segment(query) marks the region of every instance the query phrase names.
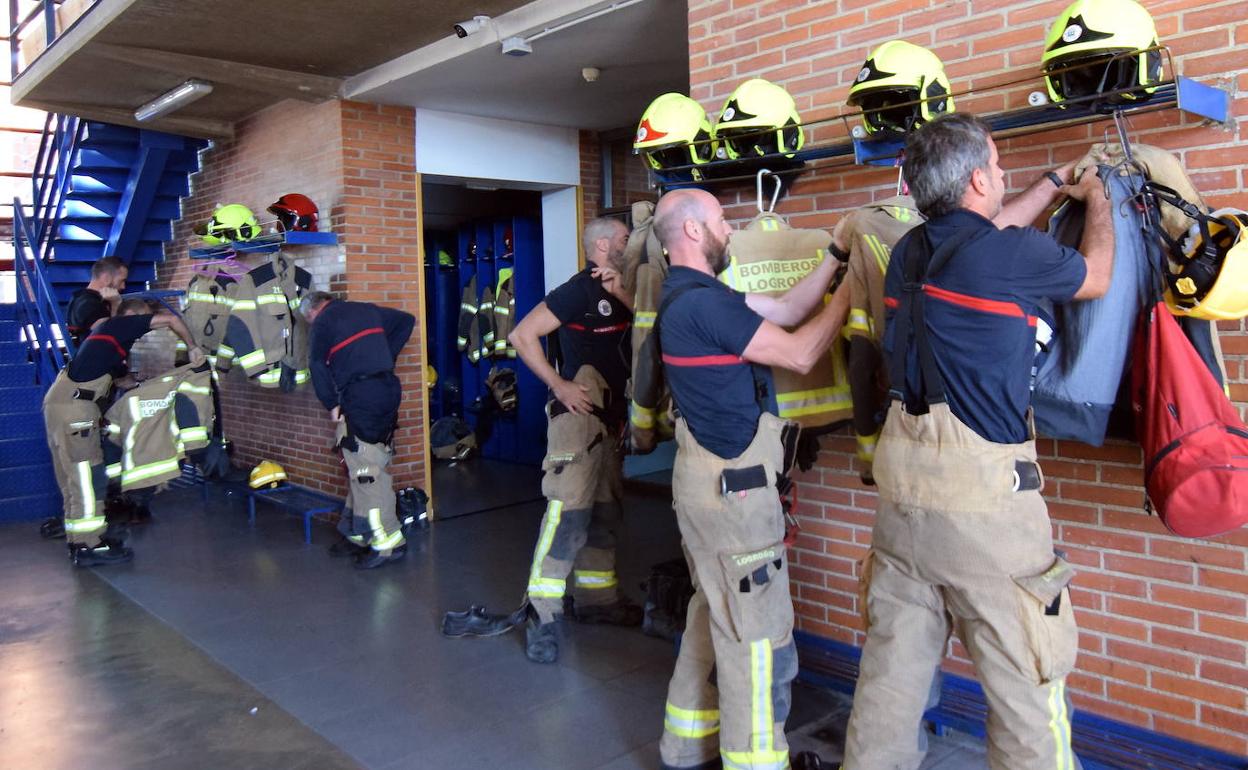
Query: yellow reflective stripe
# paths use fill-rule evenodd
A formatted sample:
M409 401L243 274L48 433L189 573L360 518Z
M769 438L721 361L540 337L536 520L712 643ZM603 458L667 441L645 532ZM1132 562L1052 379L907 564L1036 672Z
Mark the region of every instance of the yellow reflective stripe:
M235 350L230 346L221 343L218 348L218 356L228 358L234 356Z
M373 549L380 551L393 549L403 542L403 537L401 531L397 530L387 535L381 521L380 508L371 508L368 512L368 521L373 534L372 540L370 544Z
M640 406L633 401L630 405L630 420L632 424L640 429L647 430L653 428L655 423L655 410Z
M281 370L276 368L272 369L266 370L257 375L256 380L263 384L276 384L280 382L281 374Z
M718 733L720 729L719 722L719 711L714 709L706 710L692 710L679 708L669 702L666 706L666 712L664 726L667 731L680 737L697 739Z
M462 311L474 314L477 312L477 306L467 303L461 303L461 311Z
M739 288L738 283L737 272L739 268L739 263L735 255L730 255L728 268L718 277L721 282L726 284L735 290Z
M891 251L886 245L882 243L876 235L872 234L863 234L864 240L875 258L882 273L886 273L890 258Z
M790 767L788 751L757 751L733 752L721 750L722 763L725 770L786 770Z
M193 426L180 429L179 433L179 437L183 442L192 441L206 441L208 438L208 430L206 426Z
M180 392L197 394L202 395L209 395L212 389L208 386L196 386L189 382L185 381L180 383L177 389Z
M76 519L67 517L64 522L65 530L70 533L77 534L86 534L95 532L107 526L106 516L88 516Z
M860 331L873 336L872 329L872 321L871 317L865 309L856 307L851 307L849 311L846 327L852 330Z
M121 475L122 471L121 463L113 463L106 466L105 471L107 478L117 478Z
M655 311L637 311L634 316L634 326L637 328L653 328L657 314Z
M497 315L501 315L506 316L510 315L510 311L508 307L499 305L494 306L494 313Z
M353 534L348 536L348 540L358 545L363 545L365 542L365 538L363 535Z
M188 349L186 344L184 341L178 340L175 344L175 351L182 352L186 351Z
M122 473L122 485L126 485L162 474L175 472L180 470L177 457L170 459L139 466Z
M788 418L849 409L852 405L852 398L847 385L841 385L809 390L780 393L776 396L779 416Z
M1070 724L1064 691L1065 678L1055 682L1051 688L1049 700L1050 714L1050 720L1049 725L1055 741L1056 770L1073 770L1074 766L1073 757L1071 746Z
M860 435L856 437L857 443L857 458L869 463L873 460L876 447L878 442L879 432L869 436L864 436Z
M262 349L257 349L238 358L238 362L244 369L253 367L264 363L265 359L265 351Z
M310 370L306 369L300 369L295 372L295 384L305 384L310 378Z
M83 499L83 510L85 514L93 515L98 507L91 476L91 466L89 462L85 461L77 462L77 468L80 488Z
M300 303L300 300L296 298L290 298L288 302L289 307L293 311L297 310Z
M567 588L564 579L543 578L541 574L542 563L548 554L561 520L563 504L561 500L550 500L543 520L543 524L531 566L528 592L530 596L543 597L561 597Z
M777 231L780 229L779 224L776 220L768 218L769 219L763 219L760 223L760 229L764 231Z
M233 309L235 312L242 311L254 311L256 308L256 302L252 300L242 299L234 300Z
M771 693L772 665L772 653L770 640L762 639L750 643L752 699L752 747L755 752L771 750L774 738L774 726L772 716L772 697Z
M593 590L617 587L618 583L615 571L600 571L574 570L575 586Z
M276 292L275 293L263 294L257 296L255 301L257 305L274 304L287 304L288 301L284 293Z

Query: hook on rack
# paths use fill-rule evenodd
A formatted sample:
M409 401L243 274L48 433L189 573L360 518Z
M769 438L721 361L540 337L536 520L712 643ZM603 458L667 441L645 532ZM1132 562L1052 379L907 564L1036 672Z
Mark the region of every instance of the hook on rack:
M783 181L780 176L775 174L768 169L764 168L758 171L756 175L756 203L759 213L768 213L774 211L783 187ZM773 178L775 186L771 196L769 207L764 208L763 185L763 180L765 176L769 176Z

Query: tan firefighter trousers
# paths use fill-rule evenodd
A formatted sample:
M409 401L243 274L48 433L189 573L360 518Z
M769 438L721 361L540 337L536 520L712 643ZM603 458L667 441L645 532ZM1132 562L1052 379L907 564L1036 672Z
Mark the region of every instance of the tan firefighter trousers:
M396 501L391 474L388 469L392 456L391 448L383 444L365 442L350 435L345 421L339 421L336 436L348 472L349 490L338 526L340 533L354 543L387 554L405 543L396 514Z
M783 514L775 483L783 468L782 432L789 423L764 412L751 445L738 457L727 461L698 445L683 418L676 423L677 452L673 477L674 507L696 591L688 607L684 636L668 693L660 754L665 768L696 767L719 758L729 770L782 770L790 765L784 727L790 704L790 685L797 672ZM739 492L722 493L721 476L725 469L746 469L761 466L765 485Z
M1071 770L1080 766L1071 749L1069 708L1064 679L1074 666L1077 649L1077 630L1067 587L1074 573L1069 564L1054 554L1050 522L1040 488L1017 492L1016 464L1036 462L1034 441L1009 446L984 440L954 417L946 404L934 404L927 415L910 415L896 402L892 404L875 457L875 476L880 492L870 563L866 608L868 627L848 731L844 770L909 770L920 767L924 752L915 744L933 668L940 664L950 632L956 631L973 660L987 700L988 764L994 770Z
M622 516L622 459L619 449L619 436L596 415L564 412L548 420L548 448L543 464L542 492L548 501L531 564L526 598L538 614L541 623L549 623L562 613L568 574L573 574L573 600L578 607L608 605L619 601L618 581L615 570L616 547ZM601 408L607 391L605 380L588 364L579 369L573 381L588 386L590 400Z
M84 383L71 381L67 370L62 370L44 397L43 404L46 433L56 479L62 495L67 540L70 544L97 547L107 527L103 507L107 483L101 439L101 412L96 402L108 393L112 380L108 374Z

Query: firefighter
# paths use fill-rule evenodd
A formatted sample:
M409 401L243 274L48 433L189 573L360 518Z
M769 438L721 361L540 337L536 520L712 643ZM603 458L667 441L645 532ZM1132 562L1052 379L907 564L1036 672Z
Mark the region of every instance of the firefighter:
M727 246L730 230L719 203L707 192L684 188L659 199L653 229L672 262L656 320L666 378L680 416L676 428L677 454L673 472L674 507L696 591L687 610L686 629L669 689L660 752L664 768L788 768L791 764L783 730L790 703L790 685L797 671L783 511L776 484L795 450L797 426L766 411L771 384L768 367L778 367L805 374L827 353L843 325L849 296L843 285L812 319L788 333L823 302L838 263L828 256L783 296L740 293L715 279L729 263Z
M96 261L92 266L90 281L86 287L74 293L66 312L66 326L76 349L80 347L94 324L114 315L121 301L120 292L124 290L128 275L128 268L118 257L110 256Z
M615 550L622 514L622 443L628 404L625 393L631 362L632 299L620 281L628 230L620 221L601 217L584 226L583 243L588 266L548 294L512 331L509 340L526 366L548 386L554 398L547 404L548 432L542 491L548 502L531 564L527 590L526 655L532 662L553 663L559 655L554 623L563 614L568 575L573 577L570 595L573 618L581 622L633 626L641 624L642 610L620 594L615 567ZM557 369L547 361L539 338L558 333L561 356Z
M203 363L204 357L179 317L167 312L152 313L145 300L131 299L120 302L117 315L98 324L84 340L76 356L58 376L46 394L43 403L46 431L56 477L64 502L65 529L71 561L76 566L106 565L130 560L134 555L118 531L108 532L103 507L106 479L101 432L101 403L106 405L115 370L123 365L134 343L151 329L169 328L188 346L192 362Z
M374 569L406 556L406 545L396 514L396 499L388 467L394 454L390 443L397 425L402 389L394 370L397 358L410 337L416 320L411 314L367 303L336 300L327 292L313 291L304 296L299 309L311 327L310 366L315 392L336 425L336 441L348 470L349 492L338 529L344 538L330 547L331 556L352 556L357 569Z
M908 137L903 171L918 209L928 219L896 243L885 277L886 328L882 357L888 362L891 401L872 467L880 495L865 580L867 633L846 741L844 770L917 769L924 756L914 740L927 700L931 671L940 664L950 632L956 628L976 667L988 704L988 765L995 770L1072 770L1079 765L1071 750L1069 708L1063 684L1074 663L1079 642L1068 589L1073 569L1054 552L1029 407L1037 306L1044 300L1060 303L1102 296L1110 285L1114 251L1111 208L1101 181L1090 171L1072 185L1074 163L1048 173L1004 206L1004 177L988 125L974 116L955 114L935 118ZM1062 195L1085 202L1085 227L1078 252L1027 226Z

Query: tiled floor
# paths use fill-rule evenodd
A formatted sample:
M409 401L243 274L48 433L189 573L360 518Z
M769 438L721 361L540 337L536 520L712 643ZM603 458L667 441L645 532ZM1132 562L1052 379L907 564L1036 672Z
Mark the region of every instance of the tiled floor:
M313 546L303 544L300 520L264 509L250 530L241 501L212 490L205 506L197 491L184 489L157 498L155 521L134 533L137 559L131 564L90 571L71 571L64 559L64 544L38 541L33 524L0 527L0 759L0 767L33 770L139 768L265 768L404 768L544 770L655 770L666 683L675 657L671 645L633 631L602 627L564 627L559 665L540 667L523 659L520 633L493 639L447 640L437 632L442 612L480 602L501 612L519 601L543 504L535 502L438 523L414 540L407 561L365 574L325 555L330 529L317 524ZM680 555L670 505L659 496L631 496L619 568L622 585L637 598L647 565ZM790 725L795 748L816 748L834 768L848 707L839 697L798 686ZM934 739L927 768L982 768L982 749Z

